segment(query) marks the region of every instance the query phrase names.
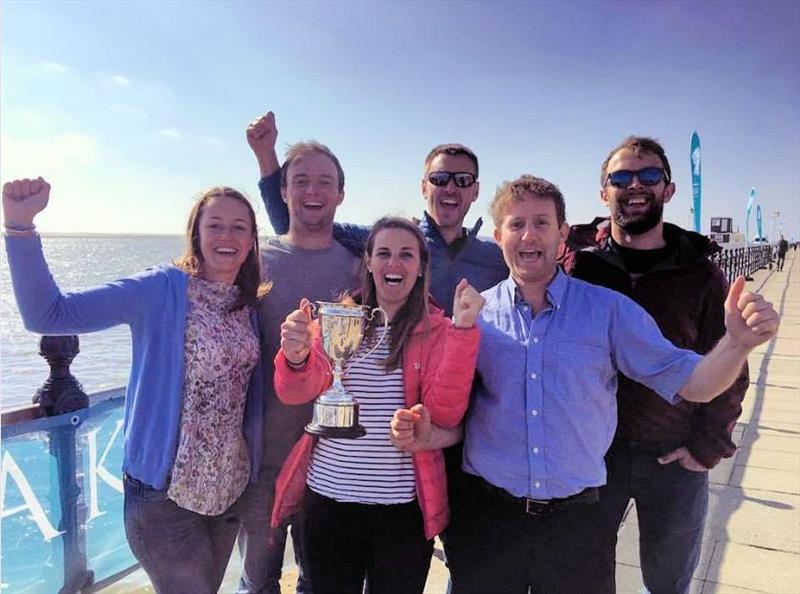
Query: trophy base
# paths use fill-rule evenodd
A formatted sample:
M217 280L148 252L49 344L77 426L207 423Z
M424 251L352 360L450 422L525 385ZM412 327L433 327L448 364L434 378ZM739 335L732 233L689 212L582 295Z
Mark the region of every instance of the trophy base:
M305 431L310 434L326 438L333 438L354 439L362 437L367 433L365 428L361 425L357 425L349 427L331 427L318 425L314 423L310 423L305 427Z

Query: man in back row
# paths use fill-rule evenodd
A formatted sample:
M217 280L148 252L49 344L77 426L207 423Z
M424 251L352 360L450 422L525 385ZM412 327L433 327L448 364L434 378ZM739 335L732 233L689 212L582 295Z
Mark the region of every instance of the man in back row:
M264 456L258 483L249 485L240 501L241 525L238 544L244 563L238 591L242 594L280 594L280 579L286 530L270 531L270 520L275 480L286 457L311 417L311 405L287 406L279 401L273 388L274 358L280 346L280 327L286 316L295 309L301 299L333 301L344 291L358 286L359 260L332 237L335 211L344 199L344 172L337 157L325 146L315 142L302 142L289 147L283 167L276 174L281 198L287 208L289 221L281 236L270 238L262 249L262 272L273 285L258 310L262 337L261 352L264 374ZM302 552L298 544L295 551L300 572L297 593L312 594L302 572ZM248 141L257 156L263 153L259 149L263 140L248 135ZM314 274L297 274L301 271L314 271Z

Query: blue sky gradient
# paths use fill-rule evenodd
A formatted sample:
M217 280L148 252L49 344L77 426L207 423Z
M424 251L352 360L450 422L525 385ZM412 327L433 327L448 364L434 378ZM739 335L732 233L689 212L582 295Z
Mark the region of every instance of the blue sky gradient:
M239 187L258 201L256 165L244 138L246 123L270 108L277 113L280 145L312 137L329 145L340 158L347 174L346 198L338 219L368 224L387 212L418 216L424 207L419 188L423 158L434 144L459 141L475 149L481 161L481 195L467 217L468 224L483 215L498 183L528 172L555 181L566 195L569 221L582 222L607 211L599 200L599 168L609 149L630 133L651 135L662 141L671 160L678 192L664 212L667 220L689 227L691 195L688 142L696 129L702 142L704 232L711 216L730 216L743 232L746 195L755 185L768 234L777 209L786 235L800 238L800 3L794 2L306 2L6 2L2 6L0 169L3 180L42 174L54 184L51 206L38 221L42 231L180 233L193 196L207 185L222 183ZM272 232L260 207L259 218L266 234ZM749 235L756 234L753 212Z

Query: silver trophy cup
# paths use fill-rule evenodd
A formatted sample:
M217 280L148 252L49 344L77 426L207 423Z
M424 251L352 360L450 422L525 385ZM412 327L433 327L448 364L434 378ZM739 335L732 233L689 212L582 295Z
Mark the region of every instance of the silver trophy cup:
M320 319L321 341L323 349L332 362L333 383L329 389L316 398L314 403L312 420L305 428L306 432L328 438L358 438L366 434L365 428L359 424L359 404L353 395L346 391L342 383L343 364L357 352L363 337L367 320L372 320L376 312L380 311L384 318L383 334L374 347L364 357L373 352L386 336L388 326L385 314L381 308L370 309L366 306L324 302L316 302L312 307L312 316Z

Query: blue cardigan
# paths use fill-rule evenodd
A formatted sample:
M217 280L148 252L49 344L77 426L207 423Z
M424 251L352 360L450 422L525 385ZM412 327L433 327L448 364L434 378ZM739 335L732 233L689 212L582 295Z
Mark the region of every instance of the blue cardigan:
M177 450L183 398L184 363L184 341L187 306L188 274L172 265L161 265L134 276L78 292L62 294L49 272L38 236L25 237L6 237L5 241L14 293L26 329L39 334L67 335L94 332L122 324L130 325L132 345L132 364L125 399L123 472L156 489L166 489ZM251 462L251 481L256 480L261 460L261 437L263 413L262 376L259 361L251 376L245 409L244 432ZM258 334L255 312L251 311L252 326Z

